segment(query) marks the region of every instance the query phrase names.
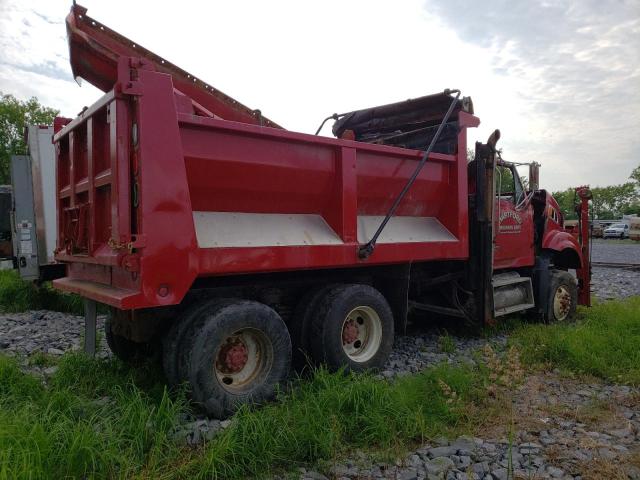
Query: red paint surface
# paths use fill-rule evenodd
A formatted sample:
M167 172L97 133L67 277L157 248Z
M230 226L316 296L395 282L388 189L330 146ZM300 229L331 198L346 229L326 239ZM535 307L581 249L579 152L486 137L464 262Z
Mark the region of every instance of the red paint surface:
M61 288L122 308L139 308L180 303L196 277L217 275L397 263L427 260L468 258L468 230L466 172L466 127L462 128L458 144L459 155L433 154L398 209L398 215L435 216L457 239L451 242L379 244L372 256L364 262L357 257L357 215L384 215L413 171L422 153L411 150L326 138L180 112L171 77L144 67L131 69L140 62L120 58L119 83L96 104L54 136L58 150L58 206L60 214L59 261L69 262L68 276L55 284ZM193 211L272 213L305 213L321 215L345 243L338 245L313 245L266 247L198 248L192 215ZM74 224L71 214L82 208L89 214L82 226ZM121 94L133 74L136 79L133 94ZM469 116L461 121L476 125L476 117Z
M494 228L495 233L494 252L494 270L534 266L535 262L535 253L533 227L533 209L530 203L517 210L513 201L501 199L496 201Z

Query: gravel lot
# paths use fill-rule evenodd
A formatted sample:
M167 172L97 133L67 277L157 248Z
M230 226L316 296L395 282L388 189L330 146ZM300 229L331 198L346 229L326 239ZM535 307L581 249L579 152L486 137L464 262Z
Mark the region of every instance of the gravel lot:
M597 473L608 465L627 468L628 478L640 479L640 468L624 464L630 453L640 451L640 412L637 407L640 391L621 386L572 381L553 374L528 376L525 385L516 393L512 403L517 427L512 445L506 440L508 432L502 426L487 430L480 438L461 438L451 442L442 439L423 446L395 464L371 464L359 456L332 467L331 478L388 478L408 480L427 478L497 480L507 479L508 456L510 451L515 472L523 478L614 478L611 473ZM83 326L82 317L47 311L33 311L24 313L0 315L0 352L25 358L38 350L55 356L79 348ZM487 339L450 336L455 346L451 353L443 353L440 342L440 332L437 328L421 326L409 336L398 337L392 354L381 376L388 378L409 374L444 361L474 363L473 353L489 342L498 350L507 342L505 335ZM640 295L640 272L607 268L593 268L593 292L600 300ZM175 433L176 440L188 444L197 444L212 437L230 423L198 417L185 418ZM640 263L640 246L598 240L593 247L593 261ZM596 421L588 415L579 415L580 410L591 411L603 402L607 404L606 415ZM324 475L300 469L300 479L323 479ZM52 374L56 367L43 368L31 367L35 372L44 376ZM99 356L110 355L103 340ZM105 318L99 317L98 321L100 329Z
M598 299L605 300L640 295L640 270L630 270L614 268L604 268L594 267L592 280L593 292ZM592 256L592 261L596 262L619 263L632 263L640 265L640 243L633 244L620 242L619 240L602 240L598 239L593 243Z
M592 261L597 262L604 262L631 263L640 264L640 242L628 243L628 240L622 241L611 239L606 240L600 239L595 239L593 243L592 256Z

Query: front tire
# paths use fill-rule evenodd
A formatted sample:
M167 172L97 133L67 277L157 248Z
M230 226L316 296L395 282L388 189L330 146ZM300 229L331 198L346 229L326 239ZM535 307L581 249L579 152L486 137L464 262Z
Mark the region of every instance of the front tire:
M327 291L318 304L312 323L312 346L315 359L320 363L324 363L332 370L337 370L342 367L352 371L362 371L370 369L379 369L383 367L392 349L394 332L394 324L392 312L384 296L370 285L340 285Z
M570 321L575 315L577 304L577 283L575 279L569 272L561 270L553 270L551 273L549 298L548 302L546 320L550 323Z
M254 301L236 301L223 303L199 312L200 320L192 323L193 332L188 336L188 362L185 366L188 370L193 399L209 414L217 418L224 418L232 414L243 403L262 403L273 398L276 393L277 385L288 378L291 364L291 339L282 318L270 307Z

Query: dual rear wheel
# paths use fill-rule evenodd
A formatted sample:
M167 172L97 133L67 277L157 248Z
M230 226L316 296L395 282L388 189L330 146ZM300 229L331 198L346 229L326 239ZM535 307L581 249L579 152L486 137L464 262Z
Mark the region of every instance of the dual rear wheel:
M243 403L261 403L274 397L280 384L288 378L293 357L295 366L324 363L333 371L342 367L355 371L381 367L388 357L393 341L393 318L388 303L378 291L366 285L336 285L319 289L303 299L291 320L289 330L277 312L268 306L255 301L226 299L207 301L193 306L182 314L163 338L163 366L169 383L175 385L187 383L194 401L209 414L218 418L227 417Z
M271 308L258 302L239 300L215 300L196 305L187 311L174 324L165 337L163 345L163 366L169 383L174 385L188 383L193 400L209 414L218 418L228 417L242 403L260 403L274 396L278 384L287 378L290 369L291 355L291 341L286 327L280 316Z

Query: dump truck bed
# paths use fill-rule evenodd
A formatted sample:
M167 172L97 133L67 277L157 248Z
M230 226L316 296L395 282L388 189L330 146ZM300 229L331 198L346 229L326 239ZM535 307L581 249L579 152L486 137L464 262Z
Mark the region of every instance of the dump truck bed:
M54 282L57 287L123 309L178 304L198 277L334 268L468 258L466 128L478 125L479 119L459 109L451 118L459 132L454 138L455 154L433 153L382 234L374 253L365 260L358 257L358 248L369 240L420 161L421 151L303 134L270 127L207 116L176 85L176 79L139 57L118 57L114 86L97 102L55 134L57 153L58 244L56 260L68 263L67 276Z

